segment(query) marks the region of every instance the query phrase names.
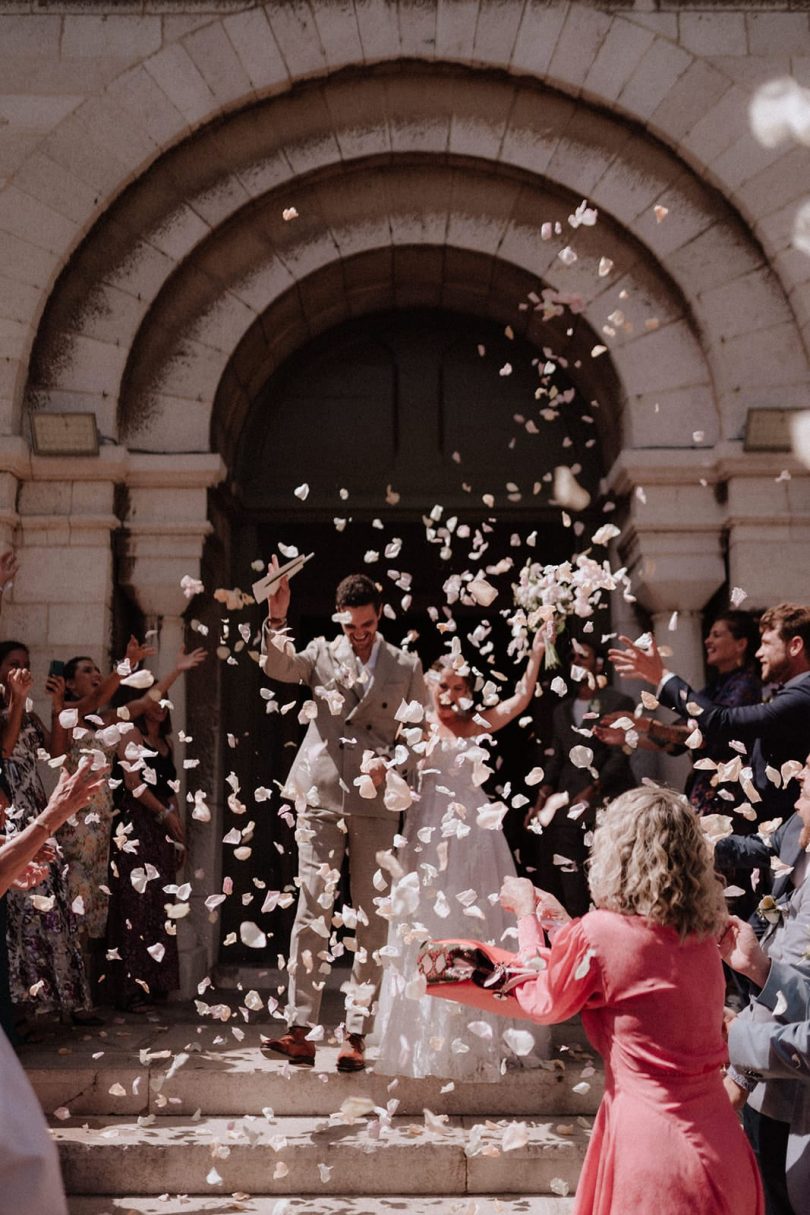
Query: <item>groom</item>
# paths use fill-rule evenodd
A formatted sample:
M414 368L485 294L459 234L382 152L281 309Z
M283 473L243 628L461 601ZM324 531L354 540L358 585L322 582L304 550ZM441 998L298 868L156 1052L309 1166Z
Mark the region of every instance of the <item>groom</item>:
M267 1046L300 1066L314 1065L315 1043L306 1037L318 1022L324 977L329 972L332 911L344 855L349 851L351 900L356 922L356 951L345 1018L346 1036L336 1064L341 1072L364 1069L364 1036L371 1023L370 1011L378 995L381 973L375 953L385 944L388 924L375 913L373 880L377 852L391 848L399 816L384 806L385 756L392 756L399 724L394 716L403 700L426 704L426 691L419 658L386 643L378 629L383 599L375 583L363 573L345 577L336 588L336 605L343 633L331 641L318 637L298 653L284 633L290 598L288 579L281 579L269 601L262 646L264 672L270 679L307 685L313 692L313 717L290 772L285 792L296 801L300 895L289 949L288 1032Z

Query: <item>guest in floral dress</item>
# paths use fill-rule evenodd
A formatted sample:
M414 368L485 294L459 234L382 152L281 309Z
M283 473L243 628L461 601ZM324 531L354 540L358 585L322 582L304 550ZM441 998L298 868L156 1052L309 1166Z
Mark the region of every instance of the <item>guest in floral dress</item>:
M95 793L85 809L62 829L59 842L68 865L67 884L70 904L83 910L80 925L81 943L91 983L95 989L103 971L109 893L107 883L113 813L112 790L106 781ZM104 725L115 715L95 716L99 706L108 704L123 678L117 667L104 679L92 658L79 655L66 663L63 677L49 679L48 686L54 704L54 724L51 750L53 755L66 754L65 768L75 773L85 755L92 754L95 765L109 764L115 756L119 737L105 737ZM134 671L141 660L155 651L131 638L125 655L130 671ZM76 726L66 725L64 709L76 709Z
M34 892L40 909L32 900L32 893L12 889L7 896L7 933L10 989L13 1002L39 1012L56 1012L83 1020L81 1011L92 1003L79 941L78 918L72 909L62 859L49 863L46 876ZM2 744L5 773L12 802L8 812L8 834L19 832L41 813L48 801L38 771L39 753L50 744L49 733L37 715L25 711L26 699L31 683L28 649L20 642L9 641L0 645L0 681L4 688Z
M98 763L111 761L133 739L133 733L115 729L122 722L118 711L108 706L123 677L117 666L105 680L91 657L79 656L65 664L63 680L51 680L51 687L55 700L55 722L52 749L54 754L66 753L65 766L74 772L84 756L91 753ZM84 906L84 945L87 958L91 959L91 979L109 970L105 959L109 900L108 878L114 810L113 793L109 785L105 785L74 824L68 823L60 835L60 842L69 864L68 883L72 899L81 898ZM127 707L127 717L136 718L161 700L179 675L197 666L207 656L202 648L187 654L182 646L172 671ZM131 637L127 647L125 670L132 672L154 650ZM61 708L76 709L77 721L73 726L66 723Z

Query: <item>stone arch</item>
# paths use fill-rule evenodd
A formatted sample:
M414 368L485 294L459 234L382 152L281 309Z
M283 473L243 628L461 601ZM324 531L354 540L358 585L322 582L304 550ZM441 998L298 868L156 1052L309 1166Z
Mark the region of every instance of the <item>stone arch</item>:
M199 367L222 368L222 342L232 347L268 305L266 293L256 301L244 279L237 292L214 269L217 254L235 235L265 261L274 244L283 251L274 268L277 279L287 287L325 265L379 242L441 244L466 227L466 243L526 267L542 279L577 283L586 261L564 276L555 258L561 243L535 240L545 205L563 222L583 193L599 206L604 220L595 231L568 234L591 245L588 291L593 292L595 240L624 251L616 262L635 288L674 300L657 332L648 334L637 364L668 366L672 375L694 361L699 341L709 368L698 378L693 368L681 382L703 406L712 394L724 416L723 434L736 435L747 405L758 399L766 382L787 404L800 393L805 368L790 310L761 254L722 199L697 181L673 155L604 114L588 111L584 122L568 98L512 79L432 69L428 91L423 70L394 74L381 70L369 80L331 79L234 115L167 155L122 197L68 266L47 310L32 366L29 403L70 409L73 400L94 404L108 433L117 434L115 411L135 343L163 342L167 331L161 301L182 276L198 305L189 304L179 327L187 356L194 351ZM376 197L378 183L398 173L401 188L417 161L419 174L453 174L459 192L432 230L412 221L427 198L411 181L402 198ZM750 305L741 318L723 306L727 279L744 280ZM597 283L591 303L597 331L614 308L607 307L616 276ZM291 192L311 204L311 212L281 228L280 205ZM357 129L346 110L350 93L357 112L386 118ZM261 206L276 209L271 226L245 233ZM670 205L666 223L656 223L652 205L663 198ZM529 252L530 200L534 200L534 250ZM674 387L647 381L643 389L656 395ZM483 203L501 194L497 221ZM203 387L210 400L216 391L211 372Z
M519 83L543 81L566 96L638 123L638 129L659 139L690 169L731 201L749 229L748 246L754 248L751 282L742 289L761 316L764 302L768 345L790 360L798 342L783 312L786 298L804 334L808 325L806 260L790 252L790 205L802 192L804 175L797 151L759 148L748 134L746 110L753 80L784 71L780 54L797 36L794 14L775 14L766 20L740 13L610 13L577 0L548 5L523 0L488 0L456 7L436 4L355 5L352 16L324 0L284 5L260 4L237 13L201 16L172 30L161 30L160 18L144 17L134 39L130 17L124 17L119 31L116 14L27 17L40 56L55 56L55 76L70 83L71 105L54 106L46 135L23 160L9 188L8 208L17 208L10 228L8 262L13 276L37 289L23 294L5 393L6 429L17 430L31 348L46 300L59 274L99 219L130 184L154 167L157 157L182 145L196 131L258 101L296 91L301 82L335 78L343 70L369 72L406 61L440 72L448 65L472 68L480 77L500 71ZM92 88L85 78L87 37L100 40L101 75ZM696 281L712 280L709 263L722 265L725 253L712 248L692 268ZM30 34L9 30L9 52L33 53ZM749 244L752 229L782 287L763 281L760 249ZM468 137L481 125L475 114L465 123ZM742 41L750 57L734 60Z

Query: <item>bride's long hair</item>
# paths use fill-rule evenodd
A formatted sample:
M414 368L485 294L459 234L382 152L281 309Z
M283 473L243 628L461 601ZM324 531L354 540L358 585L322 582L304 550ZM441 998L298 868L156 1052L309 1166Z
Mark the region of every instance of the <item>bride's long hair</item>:
M720 935L728 918L722 887L714 871L712 853L695 813L683 796L665 787L643 787L624 792L608 805L595 832L589 872L589 885L595 907L643 917L676 930L682 940L689 936L706 937Z

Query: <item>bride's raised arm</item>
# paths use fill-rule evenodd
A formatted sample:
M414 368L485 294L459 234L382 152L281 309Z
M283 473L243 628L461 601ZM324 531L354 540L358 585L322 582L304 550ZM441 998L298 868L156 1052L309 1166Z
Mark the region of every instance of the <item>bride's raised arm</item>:
M501 701L494 706L476 713L470 733L480 733L484 721L490 731L497 731L519 716L529 705L535 690L546 645L544 630L540 630L535 636L525 672L517 684L513 695Z

